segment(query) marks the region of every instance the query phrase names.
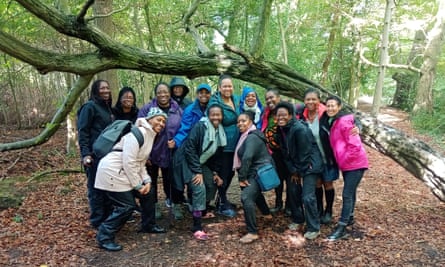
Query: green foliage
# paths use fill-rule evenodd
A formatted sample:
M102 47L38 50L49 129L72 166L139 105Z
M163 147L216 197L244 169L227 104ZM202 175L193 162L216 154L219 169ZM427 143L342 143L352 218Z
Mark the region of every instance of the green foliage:
M439 83L437 91L435 90L436 95L434 98L434 109L433 113L429 113L425 111L419 111L412 114L412 119L414 126L416 130L422 133L432 136L435 140L443 145L445 141L445 87L445 83L442 79Z
M19 214L17 214L13 217L13 221L17 223L22 223L23 221L23 216Z

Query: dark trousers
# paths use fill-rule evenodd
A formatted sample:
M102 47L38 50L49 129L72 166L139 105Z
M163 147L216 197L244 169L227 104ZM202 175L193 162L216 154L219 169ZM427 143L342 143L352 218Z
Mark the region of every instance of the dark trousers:
M286 165L281 151L277 150L272 153L272 157L274 161L278 176L279 176L280 180L280 184L275 190L276 199L275 200L275 206L282 206L283 204L283 196L284 184L286 181L286 195L288 195L288 187L287 182L290 176L289 172ZM286 199L286 204L288 204L287 201Z
M287 202L291 211L291 219L293 223L301 224L305 222L305 218L304 213L302 197L302 185L298 183L290 181L290 177L287 182Z
M136 208L136 204L135 197L139 198L141 210L141 223L142 221L141 230L148 230L156 224L155 217L155 197L153 183L150 192L145 195L141 195L137 190L133 190L122 192L116 192L104 191L114 207L111 213L99 227L97 235L97 241L100 243L114 242L115 235L126 222Z
M155 195L156 197L155 202L157 203L158 201L157 182L159 175L159 170L161 170L162 176L163 186L163 190L165 194L167 199L169 199L174 203L180 203L184 201L184 195L183 193L172 186L173 173L171 169L167 167L167 168L160 167L157 165L152 165L148 167L147 166L147 170L152 179L152 185L155 189Z
M247 180L250 185L246 187L242 187L241 196L241 201L243 206L245 221L247 227L248 233L257 234L258 230L256 220L256 208L257 206L264 216L270 214L269 208L256 179L252 178Z
M306 222L308 232L318 232L320 229L320 221L318 209L317 204L316 194L315 193L317 181L318 177L322 174L308 174L303 177L302 200L303 198L304 211Z
M96 176L98 163L97 160L94 160L93 164L85 169L87 177L87 195L89 204L90 212L90 216L89 220L91 225L96 228L105 220L110 213L112 209L111 204L104 191L97 189L94 187Z
M218 187L218 192L220 203L217 204L223 205L222 209L229 208L228 204L227 193L229 187L231 183L232 179L234 175L233 166L233 162L234 152L223 152L221 158L220 157L221 165L221 169L219 173L219 175L223 181L223 185Z

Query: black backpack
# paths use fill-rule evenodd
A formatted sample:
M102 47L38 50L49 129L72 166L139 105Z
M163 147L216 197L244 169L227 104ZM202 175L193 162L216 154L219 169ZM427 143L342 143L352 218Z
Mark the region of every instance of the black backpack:
M130 132L135 136L138 142L140 148L143 144L144 140L143 136L141 132L131 121L127 120L116 120L105 128L98 137L93 144L93 152L96 158L96 159L100 160L102 158L107 154L112 151L115 144L120 141L121 137Z

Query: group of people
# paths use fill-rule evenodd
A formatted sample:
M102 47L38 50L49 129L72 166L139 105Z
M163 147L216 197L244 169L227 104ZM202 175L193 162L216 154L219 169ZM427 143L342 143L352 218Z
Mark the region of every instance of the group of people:
M96 238L100 247L109 251L121 250L122 246L115 242L115 234L130 219L135 209L141 212L141 232L154 233L166 233L165 229L157 224L156 220L162 216L158 201L157 181L161 173L166 205L172 209L175 220L183 219L182 203L187 203L193 219L192 232L196 240L205 240L209 238L202 225L202 219L214 217L214 212L222 216L235 217L237 213L235 205L228 200L227 192L233 177L237 173L247 232L239 241L243 243L250 243L259 238L256 217L257 206L264 217L271 219L272 214L285 209L291 217L290 230L302 231L306 225L305 239L315 239L320 233L320 224L332 222L332 208L335 196L333 182L337 179L341 170L344 181L342 213L336 227L327 240L337 240L347 237L346 226L354 224L354 211L357 187L368 165L367 157L359 136L359 122L354 121L354 115L343 113L340 98L330 97L322 104L317 90L311 88L306 91L302 107L281 100L278 90L270 89L266 92L264 109L255 89L244 86L241 98L234 94L233 79L227 75L220 75L218 83L218 90L212 94L211 86L204 83L196 86L196 98L193 102L186 97L190 90L182 78L174 77L169 84L161 82L154 87L154 99L138 110L134 90L129 87L122 88L114 108L108 81L98 80L92 84L90 100L82 106L78 113L78 128L80 152L88 180L87 184L91 225L98 230ZM123 136L110 153L100 160L96 158L92 150L92 145L103 129L115 119L131 120L142 133L144 140L142 147L132 132ZM257 170L266 164L273 164L282 182L276 190L275 208L269 208L257 180ZM286 200L282 201L284 188L286 188ZM323 207L323 195L326 199L326 208ZM215 200L215 207L211 206L211 200Z

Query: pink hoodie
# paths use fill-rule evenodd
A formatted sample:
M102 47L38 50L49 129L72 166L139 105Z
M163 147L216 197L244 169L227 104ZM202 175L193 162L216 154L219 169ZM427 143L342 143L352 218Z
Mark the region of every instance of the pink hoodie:
M330 130L330 141L336 160L341 171L348 171L362 169L367 169L369 166L367 155L362 143L359 135L351 135L351 130L354 126L354 119L353 114L349 114L340 117L335 120Z

